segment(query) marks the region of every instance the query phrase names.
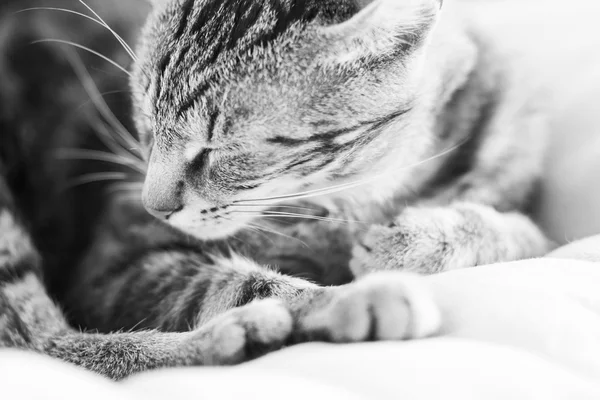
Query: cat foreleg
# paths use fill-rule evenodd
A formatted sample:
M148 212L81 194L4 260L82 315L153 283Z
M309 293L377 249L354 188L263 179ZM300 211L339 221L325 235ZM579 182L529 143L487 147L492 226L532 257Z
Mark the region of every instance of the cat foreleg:
M472 203L455 203L446 207L412 207L407 209L388 226L375 225L354 246L351 268L357 276L370 272L385 270L404 270L428 274L504 261L509 261L545 255L550 250L551 244L538 227L526 216L518 212L501 213L490 207Z
M201 254L189 251L176 254L172 249L170 254L149 253L129 266L130 270L105 282L103 286L82 289L94 296L82 299L81 304L88 304L87 312L99 313L91 309L91 304L102 304L106 314L102 319L103 330L148 328L166 331L209 330L213 339L210 343L219 343L213 353L213 362L218 365L244 361L278 348L283 345L317 340L340 343L357 342L372 340L403 340L433 335L440 327L440 313L433 296L421 277L401 272L373 275L341 287L319 287L305 281L278 274L241 257L223 258L205 262ZM263 322L243 325L227 321L245 315L252 309L251 320ZM271 309L263 304L272 304Z
M105 332L146 329L165 332L181 332L187 337L186 346L196 346L198 357L186 360L184 364L229 364L248 360L287 344L317 340L333 342L356 342L370 340L409 339L432 335L440 328L440 313L434 298L421 277L399 272L371 276L341 287L320 287L304 280L286 276L239 256L209 256L210 251L179 236L160 232L165 228L151 220L145 226L144 218L128 221L117 212L117 219L107 218L109 225L77 275L68 304L87 327ZM188 354L196 354L188 347Z
M103 334L81 332L71 327L60 308L52 301L43 284L41 260L27 232L14 214L12 207L7 199L7 193L0 190L0 347L31 351L50 356L82 367L113 379L122 379L134 373L162 367L189 365L206 365L236 363L269 348L280 346L288 339L292 329L292 317L288 308L283 303L274 301L257 302L225 314L203 327L189 332L167 333L150 330L139 332L122 332Z

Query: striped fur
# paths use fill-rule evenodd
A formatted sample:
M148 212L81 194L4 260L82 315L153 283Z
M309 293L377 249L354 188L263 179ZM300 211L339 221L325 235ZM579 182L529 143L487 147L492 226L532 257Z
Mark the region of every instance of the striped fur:
M59 308L55 305L47 294L41 279L40 259L32 245L30 238L6 206L0 205L0 230L2 237L0 244L0 347L11 347L40 352L78 364L113 378L121 378L142 369L173 364L177 353L167 354L168 346L173 347L173 339L156 334L152 335L153 345L148 334L139 334L104 336L83 335L71 329ZM133 360L142 357L143 362ZM179 358L185 359L180 353Z
M450 206L434 208L430 207L408 208L392 223L387 226L373 226L354 247L351 267L356 276L385 269L399 269L430 274L480 265L488 265L500 260L511 261L529 258L533 254L545 255L550 249L549 243L540 230L531 220L519 213L499 213L493 208L471 203L454 203Z
M110 34L96 25L84 26L85 20L63 20L64 15L46 12L15 14L18 9L40 4L20 1L1 2L0 9L0 186L0 348L10 347L47 354L115 379L123 378L137 372L160 367L236 363L282 345L290 335L291 323L290 309L279 302L270 302L248 305L189 333L189 328L200 321L191 308L181 306L170 315L160 318L177 322L156 323L143 332L93 333L87 329L102 326L103 320L92 321L85 327L86 318L76 319L77 304L85 304L90 307L84 315L122 314L107 297L94 299L103 303L94 303L86 299L99 289L118 297L130 293L120 284L129 269L127 263L108 264L110 242L97 243L105 255L90 262L89 276L94 278L95 264L111 267L116 281L96 282L96 286L72 288L82 296L69 303L69 284L85 284L89 281L78 281L75 266L83 250L89 246L99 215L98 200L104 198L103 185L64 191L66 179L95 170L83 164L56 160L56 148L98 146L88 126L94 119L94 112L73 113L88 100L69 65L65 65L63 53L55 48L28 45L34 40L71 31L87 32L86 40L92 40L115 56L119 54L115 45L110 45ZM154 234L136 241L120 255L122 260L129 259L133 272L137 266L164 261L158 248L152 248L152 238L161 237L160 228ZM173 274L173 282L164 281L164 288L182 282L191 292L202 296L201 285ZM116 19L134 11L127 4L114 8L121 2L112 2L114 15L104 17L117 29ZM112 89L121 79L101 72L99 78L101 92ZM130 231L113 219L108 232L130 235ZM113 322L121 330L133 331L143 318L125 323ZM142 298L136 293L120 306L135 309ZM127 215L149 222L146 214L139 209ZM93 4L96 9L112 10L105 0ZM74 2L56 0L54 6L70 8ZM133 280L151 282L157 275L149 274ZM162 327L186 332L170 333L156 330ZM247 292L241 300L250 303L252 295ZM185 266L173 265L173 272L181 271ZM155 305L156 310L167 310L169 306ZM131 14L129 23L133 24L138 15ZM282 278L281 286L290 285L289 280ZM147 297L139 309L149 306ZM265 311L273 318L264 321ZM240 299L231 299L236 304L242 304ZM59 306L52 299L63 300ZM87 333L74 328L80 325ZM32 96L31 88L39 89ZM62 309L74 311L63 314Z
M174 226L202 239L228 236L243 227L248 218L231 214L227 207L250 198L256 198L328 184L332 178L340 181L365 177L364 168L375 163L380 171L388 168L375 157L389 141L394 130L409 123L419 111L413 109L413 90L394 76L418 74L419 53L435 22L439 3L434 0L383 5L374 11L378 16L387 7L400 16L395 27L389 21L389 37L381 40L392 44L380 54L359 53L343 61L330 59L345 38L337 38L337 26L359 23L364 13L373 18L369 9L360 10L360 4L353 1L264 1L255 2L237 1L218 2L204 1L172 3L156 9L147 24L138 47L139 61L135 64L132 82L138 130L153 142L143 199L150 210L177 210L170 221ZM407 152L404 162L417 161L428 139L424 134L417 151ZM368 97L360 95L363 86L373 85ZM416 141L416 135L407 132L394 140L400 142L406 136ZM205 218L206 210L225 209L225 213L214 213ZM370 44L357 39L361 50ZM365 38L372 36L366 26Z
M535 193L544 155L544 102L537 87L516 89L515 79L525 79L527 72L512 69L510 63L498 63L502 56L486 34L461 25L459 6L451 7L439 21L441 2L433 0L360 2L339 0L326 2L265 0L256 2L236 1L186 1L157 6L149 19L139 46L140 60L135 66L132 87L143 90L133 97L140 111L134 115L141 134L153 137L144 190L145 208L168 215L168 223L202 240L220 239L236 233L255 221L260 211L275 215L268 205L303 198L307 191L364 181L353 190L335 190L323 196L310 196L309 202L343 219L352 218L371 224L387 223L411 203L450 206L457 201L481 204L502 212L525 211ZM465 267L474 259L490 261L540 255L550 246L538 230L535 247L518 250L508 249L515 242L507 236L506 252L499 251L495 258L466 257ZM516 224L514 237L531 234L527 226L522 233ZM359 243L362 235L352 228Z
M543 154L542 105L534 88L516 88L517 73L495 51L495 43L454 19L452 12L439 19L439 0L258 0L153 0L155 6L141 35L131 82L135 120L149 159L142 198L146 209L169 224L154 221L136 199L114 195L98 205L100 186L79 197L60 197L56 189L70 173L84 173L89 165L76 164L75 171L62 171L43 150L66 145L100 147L86 136L95 113L73 118L69 113L83 101L74 76L55 53L47 49L33 53L42 60L31 69L23 68L20 42L30 40L39 26L61 29L62 21L32 17L19 25L2 13L17 2L0 5L0 98L0 128L3 134L0 156L0 345L44 353L116 379L149 369L172 366L233 364L244 361L285 345L311 340L342 342L407 339L435 334L441 321L437 304L420 277L404 273L370 274L342 287L320 287L306 280L281 274L273 267L326 284L348 283L354 274L399 269L430 273L495 261L539 255L547 249L547 240L523 213L534 193ZM106 17L111 24L121 12L136 22L141 15L116 1L109 8L103 0L93 4L115 13ZM363 183L312 197L290 195L354 182ZM98 74L102 90L123 87L120 81ZM45 90L32 97L17 82L35 82ZM63 230L48 222L46 210L51 208L54 221L69 218ZM106 41L100 43L111 56L124 55ZM64 78L64 82L43 79L47 70ZM104 32L91 30L85 40L93 41ZM302 211L289 223L289 211ZM89 233L72 228L90 225ZM69 265L57 275L57 265ZM63 239L71 246L54 246ZM132 26L119 26L130 34Z
M177 246L170 248L155 246L151 251L132 253L126 265L107 259L102 270L102 258L94 258L82 281L76 282L73 291L72 311L85 316L88 329L96 328L107 334L81 333L71 328L60 310L47 295L36 266L24 261L32 258L33 249L27 236L11 214L6 210L0 214L0 226L5 234L2 241L0 271L0 346L31 350L64 360L114 379L121 379L137 372L170 366L231 364L250 359L287 344L314 339L348 342L378 339L400 339L425 336L438 329L440 315L425 288L413 292L400 290L406 285L417 286L403 276L385 277L357 283L342 290L320 288L301 280L282 276L241 258L207 260L197 249ZM397 315L401 312L412 318L398 322ZM424 308L424 312L413 312L411 307ZM115 333L126 329L143 331ZM344 314L344 319L334 317Z

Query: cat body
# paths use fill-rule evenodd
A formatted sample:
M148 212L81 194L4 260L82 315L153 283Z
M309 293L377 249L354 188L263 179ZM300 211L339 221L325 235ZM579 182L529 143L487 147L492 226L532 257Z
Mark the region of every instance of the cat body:
M132 177L145 188L109 196L103 205L96 199L102 184L78 190L73 205L92 198L79 215L103 217L89 222L93 230L82 236L75 221L73 231L81 242L67 240L77 252L70 254L68 280L46 265L52 246L30 226L38 226L30 215L37 206L21 207L30 194L19 188L13 171L38 171L22 161L37 158L2 154L0 186L0 345L39 351L117 379L148 369L171 366L228 364L243 361L288 344L312 340L339 342L420 338L439 331L441 314L424 278L407 272L431 273L545 254L551 244L527 215L543 172L547 111L544 90L502 47L502 38L470 16L469 3L428 0L324 1L228 1L156 0L135 52L106 48L119 61L131 53L134 65L130 84L133 117L142 143L133 142L93 99L112 130L122 132L116 140L100 126L106 146L143 173ZM40 124L26 130L28 118L7 112L3 107L2 142L30 151L51 147L30 145L18 132L53 132L57 145L89 146L79 136L95 113L74 119L62 115L55 127L33 112L27 116ZM90 83L80 62L67 52L66 61L52 63L76 70L62 87L76 88L77 79ZM86 93L78 90L58 104L68 109ZM121 81L94 73L105 87L124 87ZM19 64L4 66L0 71L29 77ZM2 79L0 94L13 97L9 79ZM63 183L66 172L44 180L52 185ZM49 100L36 108L28 97L22 108L39 112ZM57 298L69 317L69 322L52 299ZM50 276L50 297L41 279ZM133 22L141 16L128 8ZM131 35L134 23L123 30ZM88 333L71 328L82 325Z

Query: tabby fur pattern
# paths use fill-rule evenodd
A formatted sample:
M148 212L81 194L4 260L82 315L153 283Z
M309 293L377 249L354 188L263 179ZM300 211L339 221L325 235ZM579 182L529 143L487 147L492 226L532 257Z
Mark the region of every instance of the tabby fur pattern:
M159 367L236 364L290 344L311 341L350 342L422 338L440 330L441 312L423 274L542 255L549 249L549 241L525 214L535 193L544 154L544 115L540 92L525 85L524 73L495 52L495 41L461 17L460 8L432 0L154 0L151 11L129 1L90 1L89 5L127 42L136 35L144 17L149 13L134 53L125 47L102 24L59 10L14 11L39 6L91 12L76 1L4 1L0 10L0 345L44 353L115 379ZM50 37L92 47L120 64L133 57L130 85L121 75L105 72L103 61L58 42L28 45L33 41ZM106 179L127 179L107 194ZM128 136L129 120L134 121L140 139Z

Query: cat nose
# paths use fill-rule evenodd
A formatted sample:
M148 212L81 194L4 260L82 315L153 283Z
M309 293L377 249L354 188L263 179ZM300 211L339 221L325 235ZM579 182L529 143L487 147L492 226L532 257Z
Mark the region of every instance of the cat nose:
M158 210L147 207L146 208L147 212L154 217L161 220L167 220L174 214L183 209L183 207L179 207L178 209L164 210Z
M145 208L150 214L159 219L166 220L184 208L184 204L183 193L185 185L180 170L180 165L172 161L172 157L162 157L165 159L170 159L170 163L161 162L156 152L153 152L147 169L144 185L142 192L142 201Z
M149 214L161 220L167 220L174 214L180 211L184 208L182 203L180 201L180 197L176 195L161 193L151 192L144 190L142 200L144 207Z
M184 208L180 185L176 184L170 185L165 182L154 182L150 180L147 180L142 191L142 203L149 214L161 220L167 220L176 213L180 211Z

